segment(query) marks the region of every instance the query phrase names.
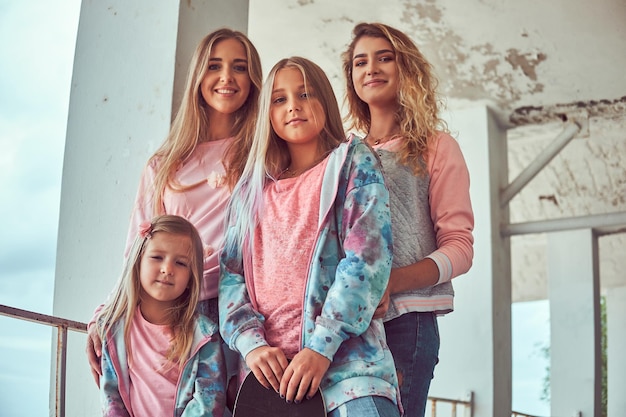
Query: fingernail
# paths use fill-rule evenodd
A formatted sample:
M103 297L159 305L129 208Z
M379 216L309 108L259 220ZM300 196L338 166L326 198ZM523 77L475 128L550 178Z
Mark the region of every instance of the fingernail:
M281 399L284 399L285 397L285 395L279 393Z
M295 400L295 402L294 400L295 404L300 404L300 400Z

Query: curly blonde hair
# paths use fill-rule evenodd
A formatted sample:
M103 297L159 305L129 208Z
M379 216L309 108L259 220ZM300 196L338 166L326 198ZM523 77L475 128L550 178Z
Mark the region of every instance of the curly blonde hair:
M436 140L438 131L449 132L444 120L440 118L439 113L442 102L436 91L438 84L431 65L410 38L399 30L381 23L358 23L352 31L352 40L342 55L342 64L346 82L345 100L348 104L349 113L346 119L350 129L355 129L361 132L369 132L371 125L371 116L368 104L358 97L352 79L353 57L357 42L364 37L382 38L390 43L395 53L399 76L399 88L397 94L398 107L396 117L401 130L400 134L404 139L398 154L399 161L403 164L409 166L416 175L423 175L426 171L429 147L432 141Z

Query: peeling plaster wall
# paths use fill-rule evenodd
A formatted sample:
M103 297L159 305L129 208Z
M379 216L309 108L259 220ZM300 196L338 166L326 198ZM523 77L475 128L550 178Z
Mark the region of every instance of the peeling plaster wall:
M371 0L265 0L250 2L249 35L258 47L266 73L277 60L290 55L302 55L315 61L328 73L340 103L343 99L344 83L339 57L350 40L352 26L361 21L382 21L408 33L433 65L440 82L439 90L451 110L479 102L489 105L502 125L509 128L509 164L511 181L562 130L562 119L583 112L589 115L589 136L575 139L534 179L511 202L511 222L518 222L626 211L626 69L626 3L622 0L558 0L547 2L536 0L522 2L510 0L390 0L383 2ZM512 237L513 301L546 298L545 271L545 235ZM603 237L600 241L602 286L625 285L626 237L622 234Z
M619 0L603 0L591 2L583 0L531 1L443 0L404 1L394 0L382 2L367 0L337 2L333 0L267 0L250 3L250 34L261 50L266 69L285 55L300 54L312 58L326 69L338 88L343 82L338 64L339 55L349 40L351 28L359 21L382 21L407 32L416 42L434 66L441 82L440 90L454 107L465 103L479 101L491 104L504 125L515 125L525 120L512 116L518 108L550 109L554 105L582 104L589 108L604 100L611 102L624 100L626 96L626 78L622 69L626 67L626 54L621 53L626 47L626 2Z
M626 211L626 117L618 119L590 119L589 136L585 137L576 136L511 202L511 222L522 222ZM514 179L563 129L563 123L527 126L508 130L510 180Z
M607 0L591 2L581 0L544 2L540 1L476 1L440 0L436 1L405 1L403 18L418 43L439 71L442 91L452 100L486 101L495 107L505 123L509 122L508 114L519 107L532 106L551 106L558 103L589 102L602 99L614 100L626 96L626 78L623 73L626 57L622 52L626 46L626 3L619 0Z
M516 223L622 212L626 211L626 117L589 118L589 135L575 138L510 202L511 223ZM547 298L546 273L546 235L541 235L515 236L511 241L513 257L512 261L513 301L521 301ZM563 125L560 121L547 124L522 126L508 131L510 182L545 148L546 144L561 132ZM618 233L601 237L599 241L601 287L605 289L624 285L626 281L626 233Z

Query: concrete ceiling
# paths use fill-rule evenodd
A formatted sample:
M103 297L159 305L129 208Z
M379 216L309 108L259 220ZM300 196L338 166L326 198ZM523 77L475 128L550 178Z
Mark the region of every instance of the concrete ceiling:
M549 2L534 0L429 0L413 1L391 0L266 0L262 2L250 2L250 35L262 55L265 72L279 59L293 54L310 57L327 71L339 98L344 95L339 56L349 40L352 27L360 21L382 21L405 31L413 38L433 65L440 81L440 91L452 110L481 101L493 110L502 126L508 129L509 180L513 179L563 130L563 120L582 117L588 125L510 203L511 222L515 223L622 212L626 209L626 0L553 0ZM512 236L513 300L520 301L547 298L546 275L545 234ZM600 239L601 285L605 288L626 285L626 229L618 229Z

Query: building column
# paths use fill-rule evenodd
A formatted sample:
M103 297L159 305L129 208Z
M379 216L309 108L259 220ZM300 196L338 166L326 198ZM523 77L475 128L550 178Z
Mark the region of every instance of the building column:
M129 219L141 172L147 160L165 138L182 91L190 58L199 40L210 31L226 26L246 32L248 23L248 0L196 0L192 1L140 0L112 0L107 2L83 1L81 7L73 72L63 171L53 310L55 316L85 322L90 319L95 307L104 302L120 273ZM80 359L68 362L66 394L66 416L101 416L97 389L89 371L84 351L86 338L82 334L69 336L68 358Z
M607 412L607 417L622 417L626 409L626 397L624 393L626 389L626 343L626 287L608 288L606 295L607 335L607 383L608 387Z
M590 229L548 233L548 284L550 304L551 330L550 369L551 403L551 415L569 417L569 416L600 417L601 403L601 370L599 282L599 270L597 238Z
M460 399L467 399L469 391L474 391L474 417L510 416L512 396L511 367L511 292L510 247L509 239L500 235L500 224L508 219L508 210L499 206L499 192L507 183L508 177L506 131L499 127L495 117L486 106L481 105L466 109L451 111L446 121L460 144L470 172L470 191L475 219L474 244L475 254L472 269L465 275L452 279L455 290L455 312L438 319L441 339L440 361L436 368L430 391L431 396Z

